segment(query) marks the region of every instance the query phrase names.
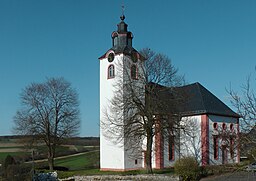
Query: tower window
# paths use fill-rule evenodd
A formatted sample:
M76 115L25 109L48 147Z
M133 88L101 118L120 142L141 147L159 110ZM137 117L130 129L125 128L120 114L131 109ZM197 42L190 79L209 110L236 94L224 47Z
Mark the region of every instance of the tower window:
M136 65L132 65L131 68L131 78L133 79L137 79L138 78L137 75L137 66Z
M108 79L111 79L115 77L115 69L113 64L111 64L108 68Z
M113 61L115 57L113 56L115 56L114 53L110 53L108 56L108 61L111 62Z

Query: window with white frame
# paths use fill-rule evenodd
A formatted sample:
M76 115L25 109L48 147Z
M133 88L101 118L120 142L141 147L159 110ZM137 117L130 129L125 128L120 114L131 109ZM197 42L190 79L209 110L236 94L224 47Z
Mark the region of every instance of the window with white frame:
M110 66L109 64L108 71L108 79L111 79L115 77L115 68L113 64L111 64Z

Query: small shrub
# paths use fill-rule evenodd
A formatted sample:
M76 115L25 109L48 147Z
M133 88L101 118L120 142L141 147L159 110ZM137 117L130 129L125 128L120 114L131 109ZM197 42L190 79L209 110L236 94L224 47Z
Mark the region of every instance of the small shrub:
M191 157L185 157L178 160L176 161L174 165L174 167L175 173L182 177L182 180L186 181L199 180L200 172L200 168L195 158Z
M256 148L254 148L250 150L248 154L247 152L247 157L250 162L251 163L255 162L256 152Z
M6 176L7 180L17 181L24 180L22 181L27 181L31 180L31 169L32 169L31 165L25 164L20 164L16 165L9 165L6 170Z
M12 165L16 164L16 162L14 158L10 155L7 155L4 161L3 166L3 176L6 177L7 177L8 168L11 164Z
M10 165L14 165L16 162L14 158L10 155L7 155L4 161L3 167L5 168L3 169L8 169L6 168Z

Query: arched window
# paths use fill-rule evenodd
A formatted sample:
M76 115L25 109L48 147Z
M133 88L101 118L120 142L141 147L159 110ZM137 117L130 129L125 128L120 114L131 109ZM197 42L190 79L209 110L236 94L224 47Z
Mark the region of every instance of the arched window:
M227 128L227 126L224 122L222 125L223 130L226 130Z
M108 79L114 78L115 76L115 69L113 64L111 64L110 66L109 64L108 71Z
M137 75L137 66L136 65L132 65L131 68L131 78L133 79L137 79L138 78Z
M215 121L215 123L213 123L213 127L216 131L218 129L218 125Z
M234 131L234 126L231 122L230 126L230 130L233 131Z

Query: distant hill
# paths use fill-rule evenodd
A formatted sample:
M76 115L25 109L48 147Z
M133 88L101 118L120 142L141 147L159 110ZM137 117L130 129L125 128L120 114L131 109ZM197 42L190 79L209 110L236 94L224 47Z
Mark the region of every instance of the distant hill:
M0 136L0 164L4 162L2 161L7 157L5 156L10 155L20 162L29 161L31 161L31 150L34 150L36 154L35 154L34 158L37 160L38 159L43 159L47 158L46 146L45 146L44 142L40 141L33 136L9 135L11 136ZM74 138L69 138L64 140L61 145L57 146L56 151L56 156L63 156L70 155L78 153L99 150L100 141L99 137L72 137ZM35 143L33 145L28 143L33 143L31 142ZM32 141L32 138L37 141Z
M65 139L65 144L75 145L92 146L99 146L100 139L98 138L100 137L72 137L74 138L69 138ZM7 136L0 136L0 142L2 143L15 142L19 142L24 139L29 139L35 136L31 136L15 135L9 135Z

